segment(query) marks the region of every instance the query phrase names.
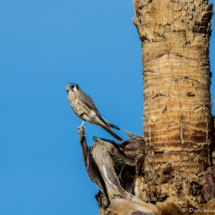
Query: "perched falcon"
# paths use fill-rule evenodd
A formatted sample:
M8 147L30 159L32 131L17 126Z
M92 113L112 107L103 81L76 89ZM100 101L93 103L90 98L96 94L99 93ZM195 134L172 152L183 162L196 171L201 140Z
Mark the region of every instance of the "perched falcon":
M90 123L95 124L102 127L104 129L110 134L117 139L121 141L123 140L109 128L111 127L120 130L119 128L112 124L101 116L95 105L93 101L89 95L82 91L78 85L74 83L69 83L71 84L66 85L67 92L67 96L70 104L73 110L83 121L81 125L82 127L85 121L89 121Z

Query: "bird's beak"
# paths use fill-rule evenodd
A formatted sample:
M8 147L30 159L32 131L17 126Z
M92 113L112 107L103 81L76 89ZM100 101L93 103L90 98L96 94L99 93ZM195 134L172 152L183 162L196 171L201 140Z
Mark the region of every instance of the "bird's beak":
M70 88L69 87L67 84L66 89L67 93L68 93Z

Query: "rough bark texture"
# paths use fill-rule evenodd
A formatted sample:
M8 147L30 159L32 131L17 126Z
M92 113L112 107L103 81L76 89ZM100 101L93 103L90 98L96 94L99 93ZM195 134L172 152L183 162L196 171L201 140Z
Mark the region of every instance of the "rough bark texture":
M138 30L142 44L143 56L142 54L143 64L144 94L144 115L143 119L144 127L145 151L144 168L142 180L142 185L148 193L152 202L163 201L166 199L180 205L191 204L200 207L214 197L214 182L212 169L208 168L211 164L212 134L211 96L210 91L211 77L209 55L209 41L211 33L210 29L212 13L212 4L205 0L134 0L135 15L134 22ZM212 191L208 194L209 188L204 187L203 193L201 191L203 184L210 184ZM206 174L203 178L204 171Z

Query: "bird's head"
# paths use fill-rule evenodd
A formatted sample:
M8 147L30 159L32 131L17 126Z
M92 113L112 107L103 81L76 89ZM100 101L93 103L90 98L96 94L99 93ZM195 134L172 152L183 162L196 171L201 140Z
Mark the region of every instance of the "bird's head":
M71 83L67 85L66 86L67 93L72 92L76 92L80 90L79 86L78 85L74 83Z

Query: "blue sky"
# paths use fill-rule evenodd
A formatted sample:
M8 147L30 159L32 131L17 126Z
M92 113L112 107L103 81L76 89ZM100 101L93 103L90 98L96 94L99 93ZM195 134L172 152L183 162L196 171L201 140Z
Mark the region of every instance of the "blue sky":
M67 100L65 85L71 82L78 83L80 87L92 97L100 112L105 118L122 129L130 131L141 135L143 131L143 98L141 44L136 28L133 23L132 18L134 16L133 1L117 1L111 0L103 1L39 0L6 0L1 0L0 5L0 24L1 28L0 41L0 88L1 110L0 121L1 125L0 138L0 215L43 215L98 214L98 208L94 196L98 191L97 186L90 181L83 162L77 127L81 125L81 121L72 111ZM88 144L93 144L92 136L97 136L105 138L112 138L107 132L96 126L86 122L86 133ZM215 63L213 59L215 47L215 41L212 35L211 42L211 71L215 70ZM121 131L116 133L126 140L126 135ZM211 89L213 98L215 95L215 83ZM214 105L212 114L215 114ZM211 83L215 81L214 76Z

